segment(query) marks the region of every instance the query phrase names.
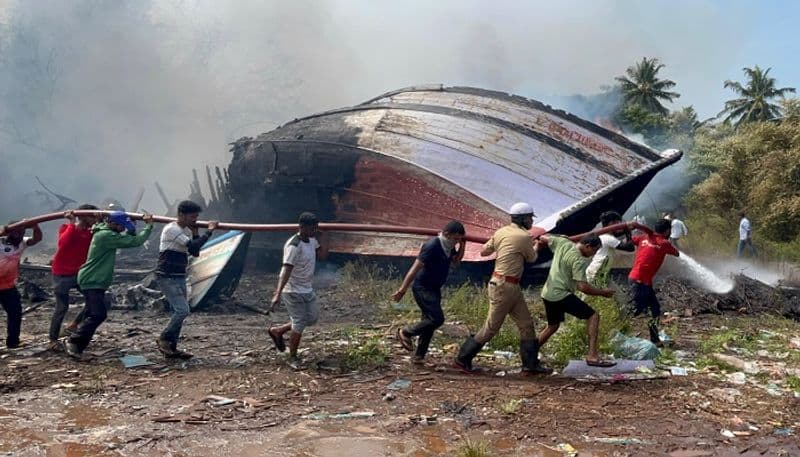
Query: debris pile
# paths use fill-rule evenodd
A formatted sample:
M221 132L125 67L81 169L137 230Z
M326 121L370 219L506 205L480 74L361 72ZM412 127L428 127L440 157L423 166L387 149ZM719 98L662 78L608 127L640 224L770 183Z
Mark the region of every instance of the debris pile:
M734 278L735 282L734 290L726 294L716 294L690 284L685 280L670 276L663 278L655 284L658 295L663 311L672 311L682 314L703 314L712 313L717 314L727 311L733 311L746 314L777 314L800 321L800 290L772 286L743 275L738 275ZM625 284L628 282L619 280L617 284Z

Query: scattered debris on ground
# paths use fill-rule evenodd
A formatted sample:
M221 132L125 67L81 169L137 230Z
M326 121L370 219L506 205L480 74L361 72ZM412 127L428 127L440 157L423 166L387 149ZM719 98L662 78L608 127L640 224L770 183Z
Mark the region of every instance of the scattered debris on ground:
M453 315L434 339L427 365L412 365L408 354L393 339L397 313L378 289L368 290L346 278L329 279L319 290L323 310L321 326L310 328L302 344L303 366L292 368L283 354L275 352L265 333L266 325L286 320L283 310L266 317L261 311L276 279L273 275L245 275L235 299L188 317L182 346L196 354L188 361L165 360L154 343L169 318L153 293L136 287L139 280L119 283L119 290L136 290L136 299L146 298L142 305L128 306L125 292L88 350L88 361L75 361L47 348L47 329L53 299L26 315L23 324L23 348L0 353L0 451L22 455L219 455L221 448L229 455L341 456L362 455L447 456L487 450L493 455L669 455L675 457L709 455L800 455L800 324L769 311L759 286L744 284L739 295L721 299L689 288L659 291L672 319L663 327L674 343L651 362L639 362L626 376L573 379L560 375L531 379L520 376L514 350L487 349L477 361L489 370L486 375L462 375L449 367L458 343L471 329ZM25 278L49 290L48 276L24 273ZM415 315L413 305L402 318ZM536 315L541 305L531 300Z

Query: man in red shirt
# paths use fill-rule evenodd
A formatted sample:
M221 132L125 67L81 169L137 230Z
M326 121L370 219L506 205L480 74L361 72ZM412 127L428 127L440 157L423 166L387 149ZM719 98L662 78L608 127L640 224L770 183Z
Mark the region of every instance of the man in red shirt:
M679 252L669 240L671 225L670 220L662 219L655 224L654 231L646 227L641 228L645 235L635 235L632 240L636 248L634 263L629 275L629 279L631 286L631 299L634 304L634 316L640 315L649 308L651 313L651 319L647 322L651 341L659 347L663 347L659 334L658 326L661 313L660 305L653 288L653 279L667 255L679 256Z
M57 244L57 250L51 262L51 269L56 302L50 325L49 334L51 348L55 348L60 335L61 327L69 306L69 291L74 288L78 289L77 275L80 268L86 260L93 234L91 228L99 219L95 216L82 216L75 218L72 211L67 211L64 216L69 221L60 226ZM88 204L78 206L78 210L98 210L96 206ZM76 328L82 316L82 311L69 327Z

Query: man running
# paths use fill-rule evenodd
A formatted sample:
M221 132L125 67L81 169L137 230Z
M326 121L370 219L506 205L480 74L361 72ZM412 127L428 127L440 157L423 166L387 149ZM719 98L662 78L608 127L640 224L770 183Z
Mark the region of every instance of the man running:
M654 231L645 226L640 228L645 234L633 236L633 242L637 248L633 266L628 276L631 287L631 298L634 304L634 316L638 316L649 309L651 313L651 317L648 322L648 328L651 341L659 347L663 347L663 343L660 339L658 326L660 322L661 311L659 302L653 287L653 279L663 263L666 255L680 256L679 252L668 239L671 228L671 222L666 219L661 219L655 224Z
M415 353L411 360L413 364L422 364L426 355L435 330L444 323L444 316L441 304L441 290L447 279L451 265L458 263L463 258L465 246L465 230L463 224L457 221L450 221L438 236L430 239L423 244L417 257L404 279L402 285L392 296L393 301L399 302L411 285L414 298L422 314L421 320L415 325L397 329L397 339L406 350L415 351L412 338L418 337Z
M507 316L511 316L518 329L520 336L520 353L523 375L548 374L553 370L541 364L538 357L540 345L536 338L533 319L525 301L520 285L520 281L524 268L524 263L533 263L537 257L538 244L532 240L529 230L532 226L534 211L529 204L520 202L513 205L509 211L511 220L509 224L497 230L482 248L481 255L486 256L496 253L495 267L488 285L489 308L485 323L475 335L467 337L461 346L454 362L455 366L466 373L471 373L475 371L471 361L480 351L498 332Z
M317 258L325 261L328 252L327 237L319 233L317 216L309 212L305 212L300 215L298 225L298 233L294 235L285 243L282 266L277 287L272 297L270 311L275 310L281 301L286 307L291 320L287 323L276 327L268 327L268 333L278 351L283 352L287 349L283 334L289 333L289 364L298 369L302 363L297 354L303 331L308 327L317 323L319 316L319 303L313 289L312 282ZM320 241L316 240L319 235Z
M93 225L98 222L98 216L92 215L75 217L72 211L67 211L64 216L68 221L59 227L57 249L51 263L51 268L55 298L56 302L50 324L49 333L50 348L54 350L59 347L58 339L61 335L61 327L69 307L69 293L71 289L79 289L77 279L80 268L86 260L93 235L92 230ZM84 316L82 310L71 324L67 325L67 332L73 333ZM76 209L81 210L98 210L96 206L89 204L83 204Z
M588 282L585 271L588 263L601 246L601 240L597 235L591 234L583 237L577 244L562 236L554 235L542 235L539 240L547 245L553 253L550 270L541 294L544 304L548 325L538 336L540 345L544 345L559 328L567 313L587 322L586 323L589 345L588 352L585 358L587 365L601 367L614 367L615 362L600 359L598 352L599 314L585 302L575 295L576 290L588 295L610 297L616 292L612 289L595 287Z
M117 211L108 216L106 222L97 224L92 228L93 236L86 261L79 271L78 276L78 285L86 298L85 315L78 328L68 339L65 345L68 354L73 357L80 358L92 339L97 329L105 320L107 316L107 308L104 300L106 291L112 282L116 258L117 249L137 247L143 245L150 235L153 228L153 220L152 215L145 215L142 220L147 224L141 232L135 235L130 235L122 232L135 230L135 226L132 220L123 212Z
M26 249L40 242L44 237L38 224L32 227L34 237L25 237L25 228L10 230L4 225L0 230L0 302L7 315L7 330L6 347L10 349L19 347L22 317L21 297L15 283L19 275L19 266L22 254Z
M159 258L156 270L157 281L161 291L164 293L172 311L172 315L168 324L156 341L159 351L167 358L176 358L187 359L193 357L191 353L177 349L183 322L191 311L187 300L186 273L189 255L198 257L202 246L208 241L218 224L215 220L208 223L208 229L202 236L198 234L197 220L202 209L196 202L185 200L178 204L177 220L166 225L163 229L160 239Z

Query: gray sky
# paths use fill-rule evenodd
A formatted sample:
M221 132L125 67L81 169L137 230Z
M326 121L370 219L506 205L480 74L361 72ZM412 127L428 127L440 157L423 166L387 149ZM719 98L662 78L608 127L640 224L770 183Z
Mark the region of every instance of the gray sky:
M55 0L51 2L0 0L0 153L6 165L0 171L0 216L31 213L18 203L30 204L36 175L79 200L97 202L108 196L129 202L140 185L146 187L145 208L163 210L152 183L158 179L175 199L187 195L192 166L228 165L227 142L242 136L255 136L293 118L329 108L354 104L394 88L426 83L469 85L501 90L552 102L565 95L594 93L643 56L658 57L667 65L662 76L675 80L682 95L676 106L694 105L703 117L715 115L729 96L721 85L724 79L740 79L743 65L772 66L780 85L800 85L800 66L791 56L800 55L800 43L794 28L800 6L775 2L629 1L410 1L396 2L352 1L123 1Z

